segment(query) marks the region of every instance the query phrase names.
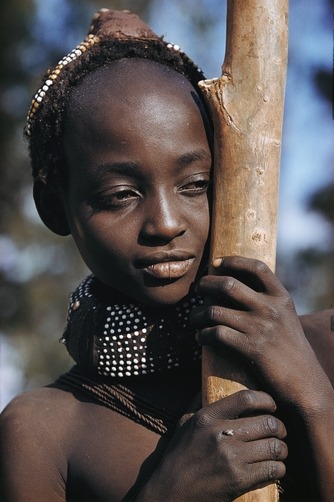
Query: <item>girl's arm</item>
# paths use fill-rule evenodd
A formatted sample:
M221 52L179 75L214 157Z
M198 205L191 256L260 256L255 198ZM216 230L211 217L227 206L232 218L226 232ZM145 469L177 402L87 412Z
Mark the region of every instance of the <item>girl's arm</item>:
M321 365L326 373L332 384L334 387L334 366L333 362L334 344L334 308L332 308L305 315L299 316L299 318L305 334L315 353Z
M334 491L334 437L331 431L334 423L334 392L330 381L319 361L314 349L305 335L291 298L275 276L263 262L239 257L224 258L217 271L222 275L202 277L197 292L211 300L206 306L196 309L192 317L194 324L200 329L199 340L202 344L209 344L218 347L227 346L238 352L257 374L264 389L274 397L278 406L278 414L287 427L289 448L287 480L292 480L291 487L295 480L307 496L315 489L317 498L323 501L332 500ZM333 358L334 352L332 343L328 348L328 358ZM302 480L301 486L298 480Z
M318 473L323 500L332 500L333 496L333 481L328 483L328 479L333 476L333 443L330 438L333 436L334 414L332 390L329 390L330 397L326 400L326 392L325 395L324 410L309 423L309 433L314 450L313 454L316 460L318 467ZM306 336L314 351L333 388L334 386L334 308L325 310L306 315L300 316L301 323Z

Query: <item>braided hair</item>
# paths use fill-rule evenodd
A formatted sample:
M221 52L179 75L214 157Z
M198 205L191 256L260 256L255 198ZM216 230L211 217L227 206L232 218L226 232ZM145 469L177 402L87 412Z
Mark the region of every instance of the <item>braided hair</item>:
M196 89L200 93L197 83L205 78L201 70L175 45L165 42L162 37L158 37L140 20L140 34L145 36L138 36L138 29L135 36L120 35L120 23L118 22L115 36L110 35L110 30L101 30L101 18L115 16L118 12L103 9L92 18L100 21L98 36L94 34L94 24L92 25L90 35L69 54L62 59L54 69L49 70L44 76L41 87L33 99L28 115L24 133L28 141L33 177L35 181L40 181L44 183L58 183L63 184L66 179L66 160L63 145L64 114L72 89L82 82L85 76L100 67L122 58L141 58L157 62L169 67L185 76ZM122 11L121 15L128 15L140 19L127 11ZM148 29L143 31L142 25Z

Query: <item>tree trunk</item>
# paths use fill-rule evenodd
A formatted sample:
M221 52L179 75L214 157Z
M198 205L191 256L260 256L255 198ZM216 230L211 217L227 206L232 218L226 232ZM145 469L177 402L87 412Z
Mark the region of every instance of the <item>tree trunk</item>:
M288 0L228 0L226 53L221 78L203 81L200 85L212 114L215 134L214 157L214 191L210 263L217 258L230 255L241 255L259 259L267 263L271 269L275 270L279 168L287 58ZM224 357L218 357L211 348L203 348L203 404L212 402L243 388L259 388L238 359L228 354ZM273 502L278 500L278 488L274 485L250 492L236 500L245 502Z

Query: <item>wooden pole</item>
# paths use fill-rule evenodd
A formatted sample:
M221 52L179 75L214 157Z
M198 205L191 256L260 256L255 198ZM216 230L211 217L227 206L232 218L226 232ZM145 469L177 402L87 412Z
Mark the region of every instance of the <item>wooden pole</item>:
M215 132L214 161L214 192L210 264L216 258L231 255L240 255L260 259L268 264L271 269L275 269L280 152L287 60L288 0L227 0L227 24L226 51L221 78L203 81L200 85L212 114ZM228 353L219 358L212 349L206 347L203 351L203 404L212 402L243 388L257 388L255 382L239 360ZM279 499L276 484L250 492L236 500L245 502L275 502Z

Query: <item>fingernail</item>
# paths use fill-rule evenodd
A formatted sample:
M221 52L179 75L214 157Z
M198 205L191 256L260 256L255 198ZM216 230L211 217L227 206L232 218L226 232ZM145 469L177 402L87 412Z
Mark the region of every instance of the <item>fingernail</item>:
M223 261L223 258L215 258L212 263L212 266L215 268L219 268L221 265Z

